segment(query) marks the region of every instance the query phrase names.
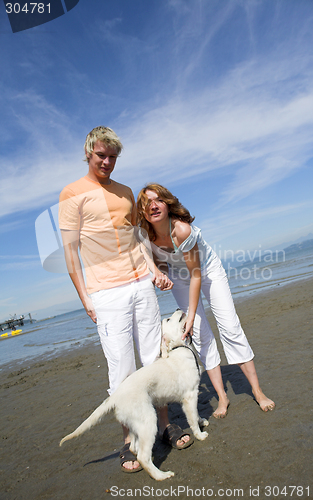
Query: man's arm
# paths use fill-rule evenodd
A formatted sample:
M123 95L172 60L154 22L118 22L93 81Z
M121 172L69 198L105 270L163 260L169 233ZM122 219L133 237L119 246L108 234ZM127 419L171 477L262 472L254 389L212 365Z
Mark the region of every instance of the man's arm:
M75 287L83 305L88 315L96 324L96 314L91 300L87 293L86 287L83 275L81 263L78 252L79 236L79 231L69 230L61 230L62 237L64 249L65 258L68 271L71 279Z

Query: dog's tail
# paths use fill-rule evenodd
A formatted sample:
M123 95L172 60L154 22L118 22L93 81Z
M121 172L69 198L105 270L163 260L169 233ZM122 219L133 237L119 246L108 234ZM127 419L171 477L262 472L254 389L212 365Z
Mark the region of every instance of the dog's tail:
M114 400L112 397L108 397L78 428L70 434L66 436L60 441L59 446L61 446L66 441L79 436L101 421L102 417L107 413L114 408L115 404L114 405Z

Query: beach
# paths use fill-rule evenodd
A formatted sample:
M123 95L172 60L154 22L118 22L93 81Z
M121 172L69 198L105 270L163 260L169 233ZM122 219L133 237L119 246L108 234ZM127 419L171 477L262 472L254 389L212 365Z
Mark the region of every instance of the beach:
M76 428L107 396L108 381L106 364L100 345L90 344L48 360L44 358L18 365L17 369L8 369L1 372L1 500L43 499L90 500L131 497L228 498L307 498L313 495L312 471L312 362L313 278L282 286L277 286L271 290L242 300L235 305L246 334L255 353L255 362L261 386L266 395L276 401L275 411L263 413L253 398L249 385L237 365L227 365L221 345L218 339L222 362L222 374L230 404L227 418L219 420L213 419L212 414L217 405L216 395L205 371L201 377L198 408L200 416L209 419L209 437L203 442L197 441L190 447L181 451L169 448L157 438L153 452L155 464L163 470L173 470L176 476L162 482L156 482L144 471L134 474L124 474L119 467L119 451L122 446L121 429L113 414L106 415L100 424L78 439L67 442L60 449L59 442L61 438ZM170 421L186 429L188 425L179 405L173 404L170 408ZM209 316L213 332L218 336L214 319Z

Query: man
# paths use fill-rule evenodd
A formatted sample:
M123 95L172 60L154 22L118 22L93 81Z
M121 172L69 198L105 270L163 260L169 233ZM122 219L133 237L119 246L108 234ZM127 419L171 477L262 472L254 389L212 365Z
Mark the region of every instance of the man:
M159 354L161 337L161 323L157 299L145 258L135 235L136 213L135 201L131 189L111 179L117 159L122 150L122 144L112 129L100 126L93 129L87 136L85 144L85 153L89 169L86 176L66 186L60 194L59 223L63 241L66 262L69 274L87 313L97 325L101 343L108 364L109 374L109 394L113 393L121 382L136 369L133 345L134 339L142 365L147 365L153 362ZM124 446L121 453L121 466L124 471L135 472L141 468L135 457L130 451L128 429L123 426ZM172 285L171 281L154 266L152 270L154 283L163 290L170 289ZM167 408L159 410L161 432L168 426ZM176 442L185 448L189 440L189 435L183 433ZM79 252L84 265L86 280L85 284Z

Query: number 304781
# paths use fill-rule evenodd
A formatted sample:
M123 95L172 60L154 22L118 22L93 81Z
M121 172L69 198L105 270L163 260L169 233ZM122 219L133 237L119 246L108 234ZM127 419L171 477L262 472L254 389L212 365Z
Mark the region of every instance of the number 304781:
M39 3L27 3L23 4L17 3L11 4L13 3L6 3L6 13L10 14L13 13L17 14L21 13L28 14L38 13L42 13L46 12L50 14L50 2L49 4Z

